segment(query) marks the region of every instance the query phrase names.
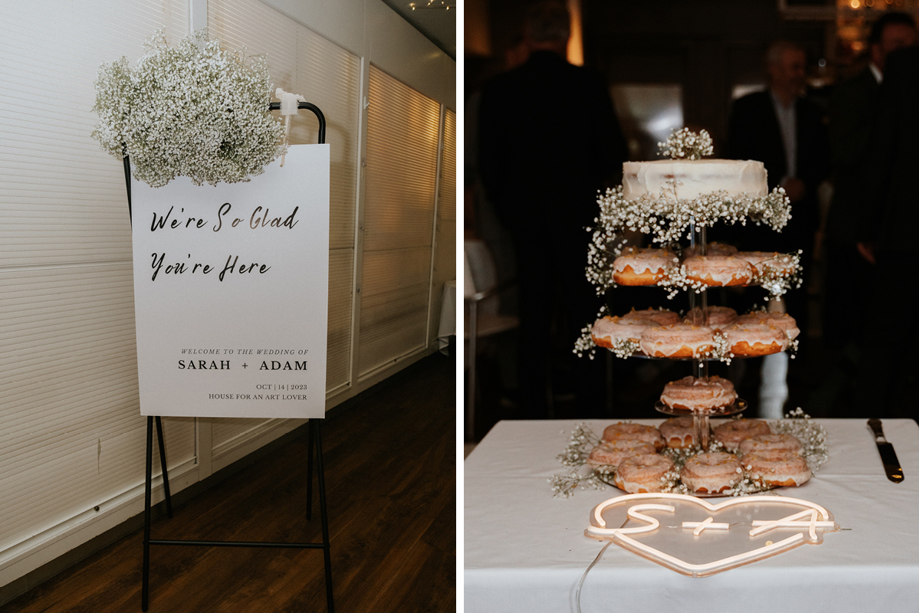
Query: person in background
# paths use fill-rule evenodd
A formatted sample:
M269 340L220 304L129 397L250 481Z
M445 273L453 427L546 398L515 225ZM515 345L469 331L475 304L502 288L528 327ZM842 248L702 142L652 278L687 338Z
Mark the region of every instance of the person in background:
M769 47L766 57L768 87L765 91L749 94L733 102L728 130L728 156L733 159L749 159L763 162L767 171L770 190L779 185L784 188L791 202L793 218L781 233L757 236L756 240L765 241L759 248L771 250L794 251L802 249L806 275L808 262L812 260L816 232L819 224L819 211L817 201L817 187L828 177L830 169L829 143L823 113L819 106L803 96L806 80L806 54L800 46L788 41L778 41Z
M864 213L857 219L858 239L873 262L871 284L866 287L853 287L852 291L868 293L868 309L862 315L868 322L862 338L861 354L867 357L861 361L856 378L856 410L860 416L877 416L919 418L919 396L915 394L919 354L911 349L919 337L919 289L916 285L919 256L916 238L919 227L919 191L916 186L917 146L919 139L919 115L915 110L919 97L919 47L913 46L890 53L886 60L883 80L879 94L875 125L868 151L868 159L859 191L862 201L866 203Z
M780 304L769 305L785 311L795 317L802 332L802 353L806 351L806 338L809 326L806 286L813 262L820 213L817 195L818 186L829 176L830 159L828 138L822 108L803 96L806 82L806 53L799 45L788 41L777 41L768 48L766 58L768 85L766 90L741 97L733 103L729 122L727 150L729 158L763 161L768 175L769 190L782 185L791 203L792 218L780 234L763 227L751 226L731 230L729 235L737 237L738 247L748 250L776 251L790 253L801 250L804 283L801 288L789 290ZM764 359L760 414L767 417L781 417L784 402L788 394L785 382L788 365L785 353ZM791 374L804 368L800 355Z
M823 318L823 343L828 355L838 366L827 383L830 400L844 405L848 395L842 393L846 381L851 379L859 360L857 348L867 318L851 318L851 312L864 313L868 307L869 294L861 290L869 285L874 274L873 255L865 243L859 243L860 220L872 210L873 203L861 197L859 185L868 164L869 144L878 113L877 102L888 54L897 49L914 46L917 41L916 23L910 14L886 11L872 26L868 40L868 63L859 73L837 85L830 100L829 113L829 131L833 169L833 196L826 223L825 236L826 273ZM848 413L852 409L839 405L835 414Z
M584 275L589 234L585 231L597 213L596 195L620 168L627 155L626 144L605 83L597 74L566 61L571 16L561 2L541 2L530 9L525 18L524 41L529 54L523 65L493 78L483 86L479 109L478 157L481 181L497 215L514 242L518 275L520 314L518 375L520 382L519 404L524 416L546 417L552 414L550 394L574 393L576 415L597 415L602 408L603 374L597 372L599 361L578 360L571 351L582 327L594 321L600 302Z

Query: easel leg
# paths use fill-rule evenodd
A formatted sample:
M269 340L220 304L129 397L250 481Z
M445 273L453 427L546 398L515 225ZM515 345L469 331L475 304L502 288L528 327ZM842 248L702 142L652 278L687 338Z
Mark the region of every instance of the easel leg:
M324 469L322 456L321 437L321 432L319 420L311 420L310 423L316 422L315 429L315 440L317 455L317 468L323 543L327 599L327 609L328 613L334 613L334 607L329 533L325 483L324 480Z
M307 520L311 520L312 516L312 485L313 463L313 455L315 424L316 420L311 418L308 422L308 452L307 475L307 509L306 516Z
M153 416L147 416L146 444L145 494L143 550L142 579L142 611L147 612L149 601L149 576L150 554L151 510L152 468L152 446Z
M161 417L157 415L155 418L159 449L159 453L164 489L165 500L167 512L167 516L171 519L173 515L169 482L164 441L164 435Z

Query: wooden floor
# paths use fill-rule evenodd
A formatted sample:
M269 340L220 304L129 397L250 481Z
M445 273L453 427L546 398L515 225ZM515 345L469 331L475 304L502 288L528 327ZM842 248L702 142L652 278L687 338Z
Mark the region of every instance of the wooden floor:
M452 612L456 609L455 438L455 366L453 360L437 353L388 380L340 410L334 410L322 425L330 530L335 609L340 612ZM151 549L150 613L269 613L326 611L322 550L245 549L156 546ZM318 506L310 523L305 520L305 486L306 428L300 436L177 509L173 519L157 519L151 537L222 540L322 541ZM142 534L139 530L0 609L0 613L123 613L141 610L141 570Z

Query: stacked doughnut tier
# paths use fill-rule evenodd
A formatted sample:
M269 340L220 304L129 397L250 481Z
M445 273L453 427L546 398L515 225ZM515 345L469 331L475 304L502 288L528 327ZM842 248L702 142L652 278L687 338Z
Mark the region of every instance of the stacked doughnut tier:
M805 484L813 474L806 455L805 443L792 434L773 431L768 422L755 419L729 419L714 428L712 446L700 448L693 417L671 417L656 426L621 422L607 426L598 444L591 449L586 463L601 476L602 480L628 493L652 493L666 491L708 497L760 492L777 487L795 487Z
M729 308L707 304L709 287L761 286L777 298L801 280L798 254L740 251L729 245L706 242L706 229L714 223L764 223L779 231L789 218L788 200L781 188L769 193L762 162L702 159L700 154L710 153L710 140L704 132L698 135L682 130L665 143L674 159L651 162L629 162L623 166L623 186L599 199L601 211L590 250L588 276L602 293L615 285L665 287L672 296L685 291L690 307L684 314L666 309L635 310L617 315L602 312L585 333L583 344L609 349L620 357L641 357L692 361L692 375L667 383L654 409L671 417L657 431L661 440L645 440L626 449L626 440L633 441L638 433L627 433L628 428L610 426L591 457L590 466L613 475L614 485L628 492L653 491L665 475L672 481L675 470L688 493L715 495L734 490L742 478L755 478L771 486L804 483L800 464L785 455L770 464L766 457L779 457L774 450L767 452L768 440L741 453L738 444L742 433L733 434L732 428L742 430L751 424L756 436L771 434L763 421L735 419L723 424L724 436L711 432L709 417L737 415L747 407L729 380L709 375L709 361L768 355L795 348L799 332L793 317L784 313L760 311L740 314ZM632 230L651 235L652 248L626 247L621 237ZM675 461L660 449L684 449Z

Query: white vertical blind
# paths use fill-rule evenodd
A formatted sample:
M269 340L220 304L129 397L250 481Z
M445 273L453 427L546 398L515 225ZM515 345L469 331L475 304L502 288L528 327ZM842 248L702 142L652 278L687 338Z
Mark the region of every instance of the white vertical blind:
M372 65L369 77L369 100L367 128L363 266L361 290L359 374L367 375L425 346L428 317L432 238L440 116L440 105Z
M432 279L432 303L433 315L431 321L432 328L431 338L436 337L442 298L442 289L445 282L456 278L455 254L456 248L456 114L449 109L445 109L443 136L443 147L437 208L437 221Z
M95 124L93 83L99 66L129 53L129 60L141 55L143 43L161 26L173 42L186 33L185 0L64 1L5 2L0 27L0 324L0 504L0 572L15 547L143 482L145 420L139 415L131 269L131 239L121 162L106 155L89 136ZM166 420L170 465L179 465L194 457L194 423L190 420Z

